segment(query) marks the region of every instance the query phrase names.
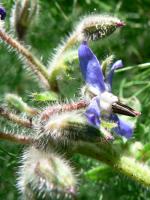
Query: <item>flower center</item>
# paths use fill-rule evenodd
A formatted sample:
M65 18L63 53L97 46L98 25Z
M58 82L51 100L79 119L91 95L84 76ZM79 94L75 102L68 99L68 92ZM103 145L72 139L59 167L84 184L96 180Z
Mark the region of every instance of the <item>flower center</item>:
M109 92L106 91L100 94L100 106L103 112L104 111L111 112L112 110L112 104L116 102L118 102L118 97Z

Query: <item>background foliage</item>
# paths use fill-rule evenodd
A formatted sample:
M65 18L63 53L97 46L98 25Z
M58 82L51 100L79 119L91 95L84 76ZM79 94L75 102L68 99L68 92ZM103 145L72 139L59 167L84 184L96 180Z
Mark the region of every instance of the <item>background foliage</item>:
M140 101L142 109L142 114L138 121L133 140L142 141L143 144L150 142L150 111L150 85L149 80L150 72L150 68L140 68L136 66L137 64L149 62L150 48L150 41L149 37L150 27L150 19L149 10L150 4L149 0L134 0L136 1L122 0L119 1L115 0L110 1L90 0L83 1L75 0L71 1L61 0L57 1L53 0L40 0L40 11L37 21L30 31L26 39L26 43L32 46L32 51L43 60L45 64L59 42L70 32L77 21L86 14L93 13L109 13L117 16L125 21L127 25L118 33L110 37L106 40L97 42L93 47L98 57L102 59L111 54L115 54L116 58L121 58L124 62L125 66L134 66L129 70L120 72L115 75L114 88L114 93L124 97L136 96ZM72 161L78 169L80 169L81 184L79 199L108 200L106 199L131 200L141 200L150 198L150 190L139 185L125 177L104 167L99 176L89 175L87 171L100 164L95 161L79 156L75 156ZM24 71L22 64L18 60L15 54L11 53L1 44L0 49L0 101L2 102L4 98L4 94L9 92L18 94L25 100L32 104L31 93L39 91L36 81ZM13 199L18 199L18 194L15 187L16 181L16 175L19 158L23 149L22 146L0 141L0 199L12 200ZM8 31L10 26L9 21L12 6L14 1L10 0L2 0L2 5L6 8L7 12L6 24ZM70 80L69 90L71 90L72 85ZM0 124L3 125L5 121L1 120ZM147 162L150 156L148 151Z

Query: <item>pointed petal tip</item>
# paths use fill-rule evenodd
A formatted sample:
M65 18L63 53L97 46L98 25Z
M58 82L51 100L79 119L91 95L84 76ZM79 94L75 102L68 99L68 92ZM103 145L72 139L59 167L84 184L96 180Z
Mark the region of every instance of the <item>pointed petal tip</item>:
M121 21L120 22L116 22L116 26L118 27L122 27L126 25L125 22Z
M141 114L142 113L138 111L134 111L134 112L136 116L140 116Z
M105 136L106 141L114 141L114 137L110 134L110 135Z
M117 60L112 66L111 70L116 70L123 67L123 63L122 60ZM114 72L113 71L113 73L114 73Z

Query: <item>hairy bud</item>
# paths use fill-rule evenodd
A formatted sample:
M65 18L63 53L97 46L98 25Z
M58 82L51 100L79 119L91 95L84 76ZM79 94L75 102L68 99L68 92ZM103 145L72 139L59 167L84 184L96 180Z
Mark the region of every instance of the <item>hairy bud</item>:
M101 132L97 129L89 125L88 124L84 115L77 111L73 111L71 112L67 112L55 113L46 120L42 120L40 117L39 123L38 123L36 128L37 136L36 141L38 141L38 147L44 149L52 145L58 148L62 146L67 146L72 144L72 142L81 141L91 141L95 142L100 141L101 137Z
M22 165L20 168L19 172L18 185L17 183L18 188L22 194L23 195L23 199L37 200L46 199L71 199L71 197L75 195L76 179L74 175L73 171L66 161L58 155L56 153L50 152L48 153L40 151L34 147L30 147L24 154L23 156Z
M13 9L12 12L11 24L13 29L16 32L19 39L23 39L31 23L33 22L37 12L38 8L38 1L36 0L17 0Z
M123 26L125 24L122 22L117 18L112 16L102 15L92 15L90 16L86 16L79 24L76 29L79 37L81 36L82 37L78 39L81 40L98 40L110 35L111 34L119 27Z

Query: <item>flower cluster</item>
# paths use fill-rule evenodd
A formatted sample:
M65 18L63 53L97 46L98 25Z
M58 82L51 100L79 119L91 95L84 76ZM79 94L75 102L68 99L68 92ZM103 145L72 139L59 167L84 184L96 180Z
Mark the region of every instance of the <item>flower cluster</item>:
M92 94L89 103L89 105L86 110L85 115L89 124L97 128L100 128L101 120L102 119L103 119L114 122L116 125L116 127L112 129L119 135L129 138L132 136L133 132L133 127L128 123L119 118L115 113L118 113L131 116L136 116L140 115L140 113L121 103L120 102L117 96L113 95L111 91L112 91L112 83L114 72L117 69L123 67L122 61L120 60L116 61L112 66L109 71L104 77L102 70L102 67L96 56L93 53L89 47L86 41L83 41L78 50L78 53L81 71L84 79L86 83L88 90L89 93Z

